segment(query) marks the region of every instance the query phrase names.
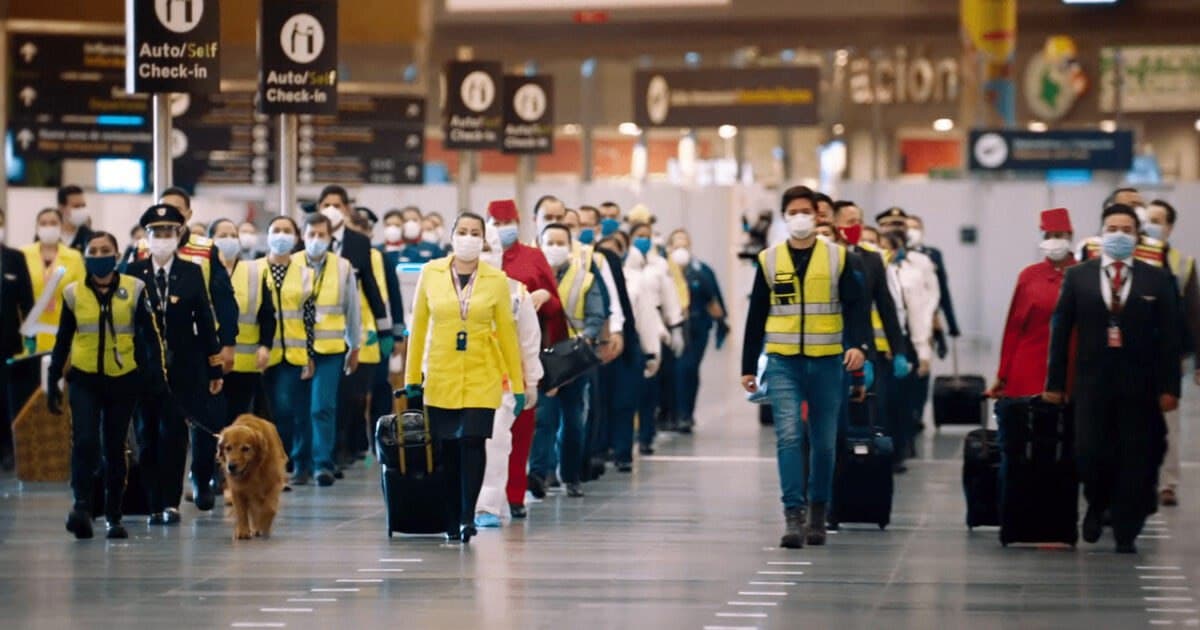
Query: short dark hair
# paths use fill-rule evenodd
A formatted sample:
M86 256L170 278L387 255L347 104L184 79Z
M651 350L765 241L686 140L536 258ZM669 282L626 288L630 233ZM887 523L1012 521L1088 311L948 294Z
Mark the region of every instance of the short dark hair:
M38 212L35 218L35 222L40 221L41 217L47 214L54 214L59 220L61 223L63 220L63 215L61 211L57 208L53 207L44 208Z
M903 232L899 230L890 230L882 232L877 232L881 240L886 240L890 245L890 249L897 250L906 249L907 245L907 241Z
M77 185L65 185L59 188L57 192L57 202L59 206L65 206L70 196L77 194L83 194L83 189Z
M566 234L569 245L573 238L569 228L564 224L555 222L547 225L542 229L541 235L543 235L547 232L553 229L557 229L561 230Z
M578 220L579 216L579 212L577 210L570 208L566 208L565 210L565 214L567 215L574 214Z
M610 207L620 209L620 205L612 201L605 201L600 204L600 207Z
M340 197L344 205L349 206L350 204L350 198L345 188L339 185L326 185L321 191L317 199L317 204L327 196L332 195L336 195Z
M869 231L874 233L877 237L880 235L880 231L874 227L869 225L863 224L862 227L863 232Z
M783 193L781 203L780 210L781 214L785 214L787 208L791 202L800 199L808 200L812 205L815 211L817 203L816 193L806 186L794 186L788 189Z
M383 221L386 222L390 218L394 216L399 218L403 221L403 210L397 209L391 209L384 213L383 217Z
M305 228L324 225L332 232L333 230L332 223L328 217L318 212L306 215L304 222Z
M600 216L599 209L593 206L589 205L581 205L577 212L581 215L586 212L592 215L596 219L597 225L601 217Z
M1122 193L1141 193L1138 189L1131 187L1120 187L1111 192L1105 199L1103 203L1103 208L1107 208L1115 204L1115 198Z
M1101 219L1102 223L1110 216L1120 214L1128 215L1133 218L1136 227L1140 230L1140 220L1132 207L1124 204L1111 204L1102 211Z
M552 195L544 195L535 202L532 210L535 218L536 218L538 212L543 204L552 201L557 202L561 202L556 196Z
M134 238L134 234L136 234L140 229L144 233L146 229L139 225L134 225L130 230L130 239Z
M88 240L84 245L84 252L86 255L87 244L97 239L106 239L110 241L114 248L119 254L120 250L119 243L114 235L105 231L93 231Z
M815 201L814 205L817 203L824 202L833 205L833 201L831 197L824 193L816 192L814 195Z
M295 233L299 235L300 231L299 227L294 219L289 216L283 215L277 215L269 222L267 227L268 231L273 224L281 220L289 222L292 226Z
M474 212L468 211L464 211L457 216L453 224L452 229L456 229L461 220L465 218L479 221L482 227L485 237L487 233L487 223L483 216Z
M610 235L609 238L622 241L622 249L628 249L630 245L630 241L629 236L627 233L618 230Z
M651 238L653 235L653 226L649 223L642 223L641 222L630 225L628 233L631 238L634 233L638 230L644 227L651 230Z
M164 197L171 195L180 196L184 201L186 207L181 209L190 209L190 196L183 188L172 186L163 191L163 192L159 197L160 201Z
M213 239L217 227L222 223L229 223L235 227L235 230L238 226L232 220L225 218L218 218L209 224L207 232L208 238Z
M856 203L852 201L848 200L839 200L832 203L833 207L835 216L841 212L844 209L848 207L858 207Z
M1174 207L1166 201L1161 199L1152 200L1149 205L1156 205L1162 207L1165 211L1168 224L1173 226L1175 224L1177 217L1177 213Z

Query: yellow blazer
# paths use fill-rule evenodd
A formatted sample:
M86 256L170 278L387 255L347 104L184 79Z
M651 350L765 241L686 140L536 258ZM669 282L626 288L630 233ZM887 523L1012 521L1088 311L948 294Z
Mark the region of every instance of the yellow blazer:
M55 260L48 271L43 262L38 241L21 248L29 270L35 303L40 297L50 274L59 266L65 267L66 273L57 286L53 297L37 322L53 327L57 331L62 311L62 293L67 285L84 279L85 273L83 258L79 252L60 242ZM36 352L48 352L53 350L56 334L40 333L36 335Z
M466 323L462 321L452 273L452 256L430 261L423 268L416 291L405 382L408 386L421 384L424 376L424 402L429 406L450 409L479 408L496 409L501 405L505 375L516 375L510 385L514 394L524 393L520 350L507 279L504 272L480 261L474 288L470 299ZM468 346L465 351L457 351L457 337L465 328Z

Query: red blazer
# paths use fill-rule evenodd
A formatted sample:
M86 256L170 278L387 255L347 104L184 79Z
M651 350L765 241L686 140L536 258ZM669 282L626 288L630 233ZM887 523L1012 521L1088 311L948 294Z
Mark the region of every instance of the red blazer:
M538 311L538 317L543 333L542 345L547 348L567 337L566 322L558 292L556 276L541 251L517 242L503 252L503 270L509 277L522 283L530 293L542 289L548 291L551 297Z
M1037 395L1044 391L1047 373L1050 336L1050 321L1057 303L1066 268L1074 264L1073 259L1061 270L1057 269L1047 259L1027 267L1020 273L1014 292L1003 336L998 378L1005 383L1003 394L1007 397L1021 397Z

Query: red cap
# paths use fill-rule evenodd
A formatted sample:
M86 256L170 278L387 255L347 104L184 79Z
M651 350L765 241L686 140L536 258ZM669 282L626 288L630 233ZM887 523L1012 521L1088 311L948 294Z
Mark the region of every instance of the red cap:
M504 222L508 221L519 220L519 214L515 202L509 199L491 201L488 206L488 214L493 220Z
M1073 229L1070 221L1069 212L1066 208L1057 208L1053 209L1045 210L1041 213L1040 228L1042 232L1064 232L1073 233Z

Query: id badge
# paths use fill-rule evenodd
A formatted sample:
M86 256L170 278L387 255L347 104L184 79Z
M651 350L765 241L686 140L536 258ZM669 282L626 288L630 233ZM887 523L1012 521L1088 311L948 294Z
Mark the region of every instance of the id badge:
M1123 339L1120 327L1116 325L1110 325L1107 330L1107 347L1112 348L1123 348Z
M467 350L467 339L468 339L466 331L462 331L457 334L456 341L456 350L461 352Z

